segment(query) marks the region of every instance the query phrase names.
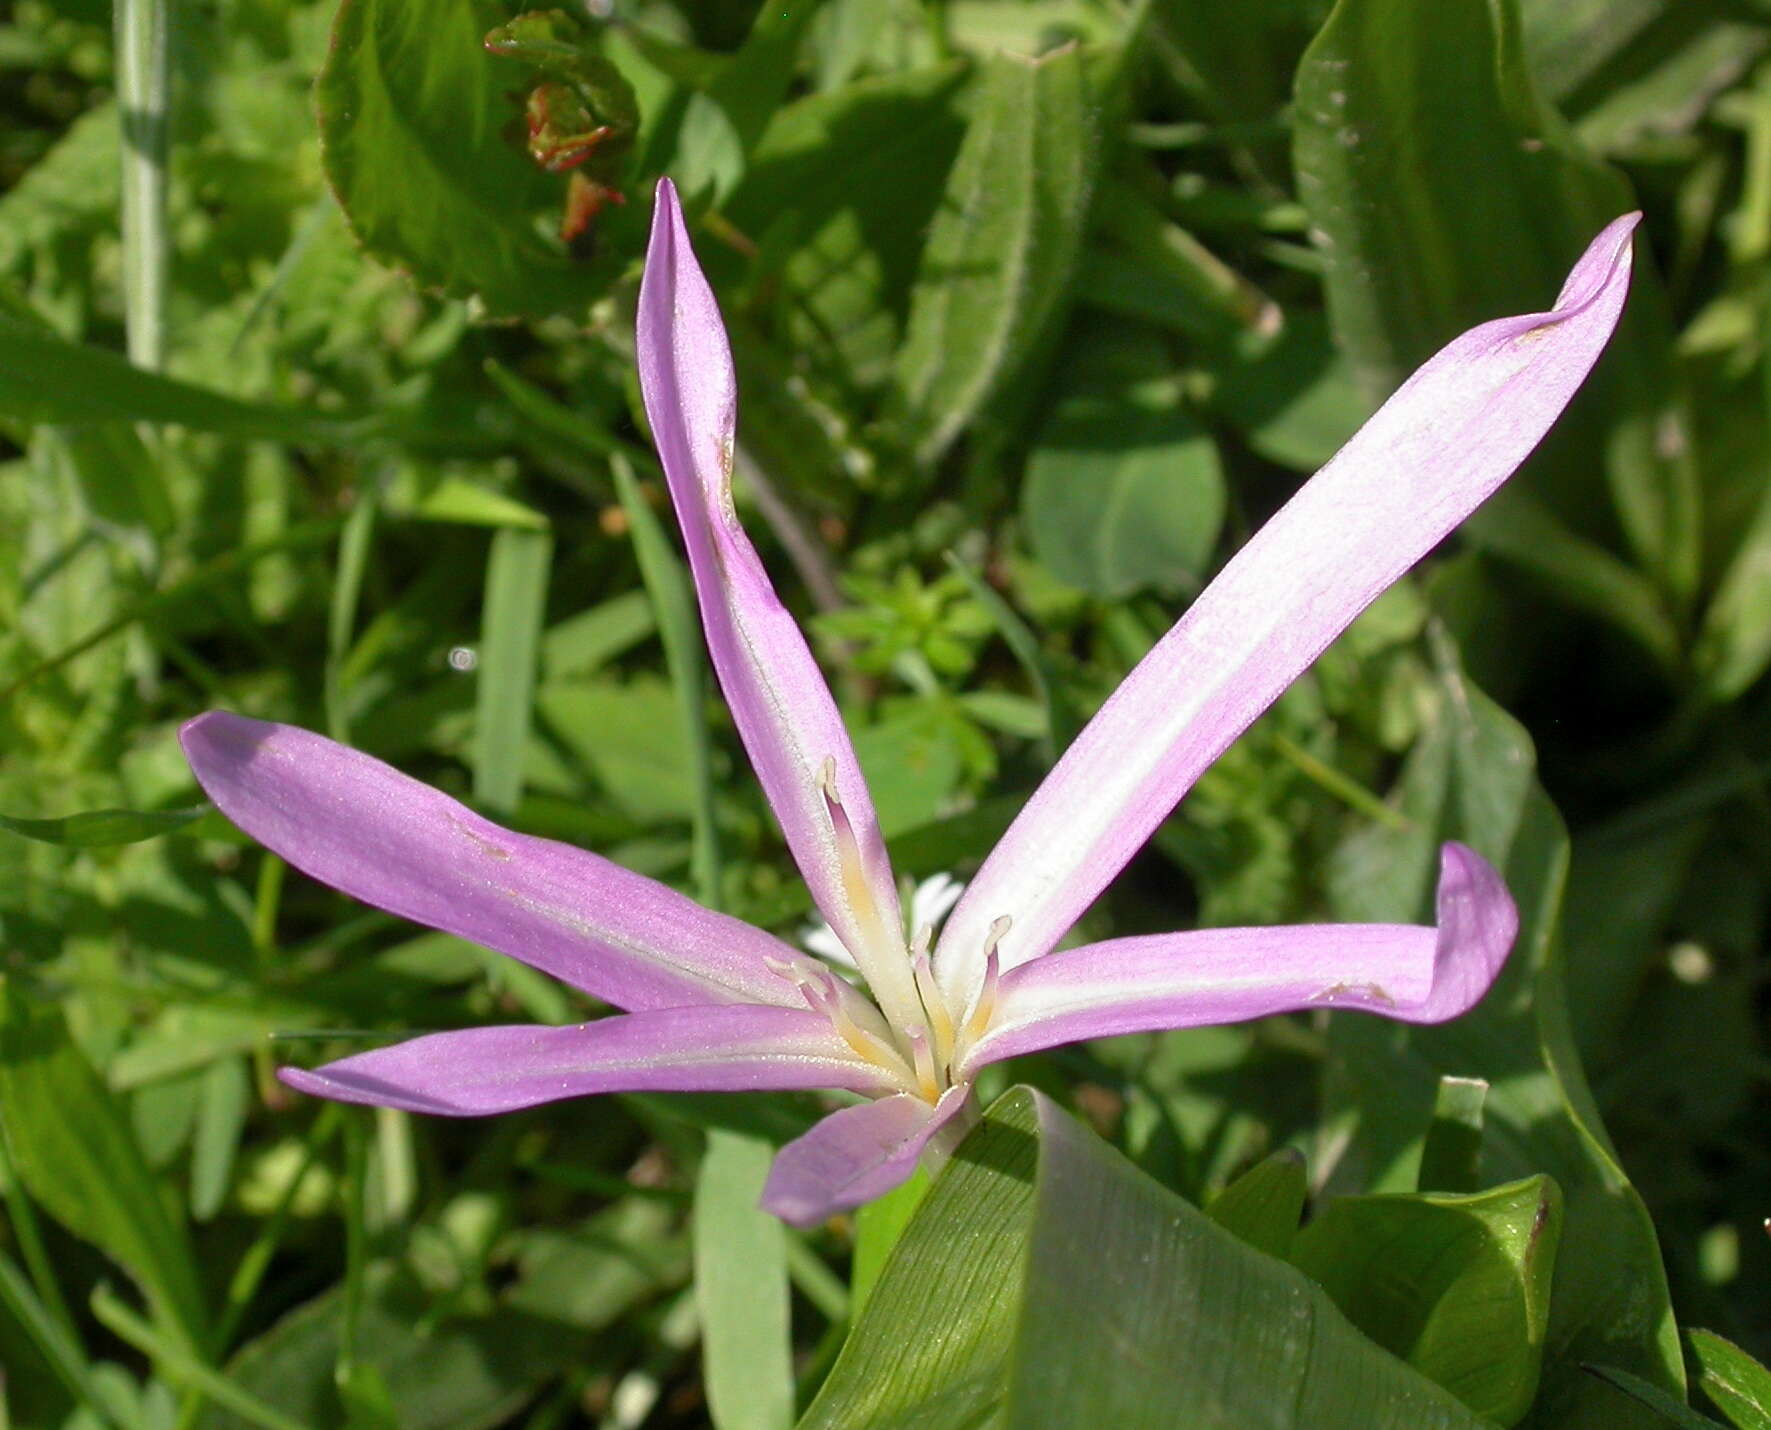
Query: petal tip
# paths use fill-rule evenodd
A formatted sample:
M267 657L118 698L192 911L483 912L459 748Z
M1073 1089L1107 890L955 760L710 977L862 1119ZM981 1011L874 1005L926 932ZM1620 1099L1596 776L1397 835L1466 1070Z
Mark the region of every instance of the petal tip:
M1626 213L1611 221L1592 240L1569 274L1558 297L1553 312L1564 315L1586 309L1615 286L1628 281L1633 265L1633 235L1643 216L1640 210Z
M815 1195L789 1177L781 1176L778 1162L772 1167L759 1203L760 1209L800 1229L813 1229L844 1209L827 1198Z
M212 709L185 722L178 731L178 739L188 764L207 790L211 775L219 771L244 765L277 728L274 724Z
M1499 872L1470 846L1452 840L1441 847L1441 872L1436 899L1438 935L1432 989L1417 1021L1440 1022L1459 1016L1480 1002L1496 979L1515 945L1519 928L1519 911Z

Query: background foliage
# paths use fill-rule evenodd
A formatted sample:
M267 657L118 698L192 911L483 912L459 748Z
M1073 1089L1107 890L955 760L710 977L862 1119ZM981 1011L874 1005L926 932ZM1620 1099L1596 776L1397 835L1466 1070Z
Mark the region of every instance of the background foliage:
M1771 1164L1766 913L1771 906L1771 358L1771 13L1761 0L793 0L621 0L583 31L638 103L623 191L569 244L557 236L569 188L508 133L542 74L479 43L516 8L487 0L15 0L0 36L0 1424L79 1427L778 1426L1476 1426L1771 1426ZM202 805L173 740L178 722L211 705L325 729L530 831L572 840L790 934L810 911L701 663L632 378L632 310L652 180L680 185L737 350L744 516L834 677L900 870L964 876L1078 725L1223 560L1426 354L1476 320L1544 307L1588 236L1626 207L1646 209L1626 323L1571 413L1511 485L1419 574L1378 603L1206 777L1084 924L1090 937L1216 923L1422 917L1439 840L1462 837L1505 868L1527 926L1502 985L1470 1018L1426 1031L1342 1015L1120 1040L1031 1059L946 1174L808 1235L753 1212L769 1151L817 1111L804 1099L607 1097L466 1125L302 1101L271 1075L397 1032L590 1011L529 970L292 879Z

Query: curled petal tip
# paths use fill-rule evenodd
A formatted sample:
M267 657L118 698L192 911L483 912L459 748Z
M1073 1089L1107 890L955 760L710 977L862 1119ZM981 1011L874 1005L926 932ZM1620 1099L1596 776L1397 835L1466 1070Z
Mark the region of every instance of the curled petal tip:
M1513 948L1520 927L1517 907L1497 870L1470 847L1455 841L1446 843L1441 849L1441 871L1436 899L1438 936L1431 990L1423 1007L1411 1016L1410 1021L1439 1022L1459 1016L1480 1001L1499 974Z
M1633 261L1633 235L1642 218L1641 211L1632 211L1616 218L1597 234L1568 275L1557 298L1554 311L1559 314L1577 312L1592 304L1616 283L1627 282Z

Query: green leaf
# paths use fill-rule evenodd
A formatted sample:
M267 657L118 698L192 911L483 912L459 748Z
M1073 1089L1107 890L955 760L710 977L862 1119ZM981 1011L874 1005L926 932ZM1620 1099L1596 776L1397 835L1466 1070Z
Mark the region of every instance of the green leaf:
M1588 1373L1614 1388L1651 1412L1654 1425L1671 1425L1677 1430L1715 1430L1717 1422L1693 1410L1658 1386L1639 1377L1611 1366L1589 1365L1584 1367Z
M1588 1360L1632 1370L1676 1393L1683 1389L1682 1363L1653 1225L1612 1149L1580 1067L1566 1013L1557 925L1568 854L1562 821L1534 780L1534 753L1524 732L1465 678L1447 639L1433 641L1437 680L1429 713L1392 799L1409 828L1367 827L1345 842L1330 868L1332 899L1337 916L1354 921L1429 919L1440 843L1449 837L1466 840L1501 871L1521 910L1522 928L1514 951L1491 994L1469 1014L1439 1027L1408 1028L1357 1016L1337 1017L1330 1027L1334 1074L1327 1091L1329 1112L1357 1119L1337 1176L1360 1190L1407 1192L1417 1184L1424 1131L1431 1123L1440 1078L1479 1075L1492 1084L1484 1109L1486 1175L1514 1179L1547 1172L1564 1195L1563 1232L1550 1310L1542 1388L1529 1425L1560 1430L1619 1430L1618 1402L1578 1368Z
M1573 261L1602 225L1635 206L1624 179L1580 150L1560 118L1539 100L1524 66L1515 0L1452 0L1426 7L1407 0L1340 0L1300 63L1296 86L1295 157L1300 192L1327 259L1327 299L1335 335L1371 402L1387 395L1416 365L1456 334L1483 320L1547 308ZM1603 534L1601 474L1627 539L1662 591L1686 600L1698 582L1697 498L1688 461L1665 454L1673 383L1667 371L1671 321L1648 256L1638 253L1626 319L1587 388L1534 463L1539 489L1558 515L1594 535Z
M890 1256L928 1191L931 1182L927 1174L920 1166L910 1178L883 1196L860 1207L855 1214L856 1240L850 1275L850 1319L858 1318Z
M1771 663L1771 491L1766 492L1705 613L1693 660L1710 695L1718 701L1732 700L1753 684Z
M1709 1398L1729 1419L1738 1430L1771 1430L1771 1371L1739 1347L1713 1332L1692 1328L1686 1334L1687 1343L1699 1367L1699 1384Z
M667 166L686 195L697 196L709 188L715 205L725 201L744 174L748 157L792 82L802 30L822 4L822 0L800 0L796 3L761 6L741 48L710 66L706 80L690 94L676 143L676 153ZM659 47L655 40L648 48L656 56Z
M476 295L495 312L540 315L577 309L605 289L618 259L576 263L557 240L543 236L543 224L564 204L565 180L540 169L502 133L521 111L509 96L524 79L520 68L483 52L482 37L510 14L493 0L432 0L419 8L396 0L345 0L336 16L328 60L315 89L326 174L356 236L373 255L451 296Z
M446 477L408 511L391 513L418 519L500 528L514 528L531 531L546 531L549 526L548 518L533 507L461 477Z
M119 353L70 341L9 311L0 312L0 414L29 422L71 425L126 421L172 424L231 437L319 445L352 446L384 425L382 419L325 414L247 402L136 367Z
M398 1411L401 1430L486 1430L503 1423L548 1379L587 1357L584 1339L556 1321L500 1307L492 1317L434 1319L435 1302L410 1274L387 1262L374 1262L364 1272L364 1296L354 1338L355 1364L373 1369ZM289 1313L247 1345L227 1364L227 1377L235 1385L285 1417L315 1428L347 1424L334 1376L343 1317L342 1292L336 1288ZM235 1409L214 1406L197 1419L198 1430L242 1430L256 1423Z
M717 1129L708 1133L707 1149L696 1182L694 1217L695 1290L702 1323L702 1366L711 1417L716 1430L784 1430L793 1420L793 1388L785 1227L758 1205L776 1149L769 1141Z
M988 1425L1006 1430L1067 1430L1095 1424L1123 1430L1228 1430L1358 1426L1363 1430L1478 1430L1479 1424L1456 1400L1361 1336L1302 1273L1254 1250L1152 1180L1039 1093L1017 1088L995 1104L933 1185L900 1242L801 1430L951 1430Z
M1250 1245L1273 1256L1287 1259L1299 1229L1308 1189L1304 1157L1295 1149L1283 1147L1229 1183L1205 1207L1206 1216Z
M629 525L640 570L654 613L676 701L684 746L688 752L692 797L692 866L696 896L706 907L719 909L722 897L710 726L706 716L707 663L690 577L652 509L646 502L630 465L619 453L611 458L611 468Z
M1226 509L1225 481L1216 446L1209 434L1183 413L1144 410L1123 403L1070 404L1046 426L1031 457L1021 504L1034 554L1059 579L1101 597L1115 600L1145 586L1170 591L1195 587L1214 549Z
M193 1219L206 1222L219 1212L231 1184L234 1166L251 1101L251 1087L246 1065L240 1057L222 1057L211 1063L203 1075L192 1149L190 1205Z
M1047 766L1056 762L1059 752L1067 748L1082 723L1059 675L1034 633L1003 595L979 572L949 551L947 558L950 568L958 574L986 613L1032 684L1044 716L1044 728L1039 737L1041 757Z
M1462 1399L1476 1413L1505 1425L1515 1424L1532 1404L1539 1378L1561 1211L1561 1194L1549 1178L1535 1177L1475 1195L1415 1194L1345 1198L1329 1204L1297 1236L1290 1259L1327 1290L1341 1310L1368 1336Z
M1100 153L1082 51L1071 47L1031 60L1004 53L987 60L974 108L924 252L895 372L905 418L918 461L931 464L1031 357L1062 308L1080 249Z
M551 534L507 527L494 533L487 562L480 657L476 681L475 796L490 807L502 810L514 808L522 792L522 774L535 700L536 675L553 549Z
M1471 1192L1478 1189L1484 1108L1490 1086L1482 1078L1441 1076L1431 1122L1423 1145L1417 1187L1422 1192Z
M103 847L134 843L157 837L192 824L209 812L209 805L164 811L109 810L89 811L54 819L31 819L0 815L0 829L41 842L86 848Z
M186 1346L167 1340L120 1301L107 1287L101 1286L94 1292L91 1304L95 1316L110 1330L148 1356L174 1380L194 1388L260 1430L309 1430L305 1425L282 1414L201 1361Z
M1658 591L1643 575L1593 541L1579 535L1521 487L1509 486L1471 517L1462 530L1478 547L1535 575L1567 603L1607 620L1630 637L1670 676L1677 674L1681 658L1681 636ZM1771 637L1767 637L1767 654L1771 654Z
M206 1315L184 1222L174 1218L131 1133L127 1117L74 1042L59 1008L28 1005L10 980L0 979L0 1131L14 1172L36 1201L72 1232L95 1245L130 1273L147 1299L160 1332L178 1346L191 1351L203 1344Z

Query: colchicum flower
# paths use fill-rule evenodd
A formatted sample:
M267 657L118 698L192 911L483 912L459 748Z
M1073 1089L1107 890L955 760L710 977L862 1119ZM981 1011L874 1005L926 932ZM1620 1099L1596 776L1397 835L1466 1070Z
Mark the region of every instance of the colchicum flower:
M303 730L211 711L183 728L183 747L204 790L240 828L313 877L376 906L518 958L624 1012L575 1026L506 1026L437 1033L280 1076L292 1087L324 1097L446 1115L487 1115L567 1097L620 1090L843 1090L866 1099L833 1112L778 1154L762 1202L802 1225L878 1196L954 1144L972 1118L972 1081L985 1065L1078 1040L1237 1021L1310 1008L1356 1009L1419 1024L1457 1017L1486 993L1516 938L1517 912L1497 872L1462 844L1443 847L1435 927L1377 924L1205 929L1053 949L1201 774L1367 605L1456 527L1534 448L1585 378L1613 330L1626 295L1634 214L1608 225L1574 267L1551 312L1494 320L1463 334L1426 363L1230 562L1113 694L1041 785L972 880L940 931L905 929L887 852L853 748L826 683L735 516L731 486L736 391L728 344L713 295L693 256L674 188L661 182L639 302L637 352L645 405L685 539L713 662L745 747L818 908L858 970L859 984L769 934L581 849L508 831L373 758Z

